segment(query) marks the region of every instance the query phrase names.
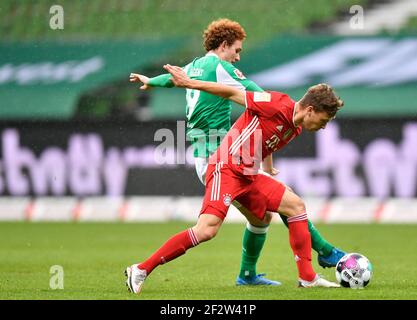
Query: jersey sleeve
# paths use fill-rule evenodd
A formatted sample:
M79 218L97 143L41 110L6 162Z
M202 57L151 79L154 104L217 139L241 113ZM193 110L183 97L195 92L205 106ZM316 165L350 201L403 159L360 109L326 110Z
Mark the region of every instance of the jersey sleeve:
M281 104L281 100L284 95L277 92L266 92L268 91L260 92L254 92L246 91L246 108L251 111L260 116L266 117L270 117L274 116L278 111L279 113L279 108Z
M217 65L216 72L217 83L219 83L227 85L232 86L241 90L254 91L264 91L257 84L252 81L247 79L240 70L235 67L230 63L226 61L220 60L219 64Z
M163 74L149 79L149 83L148 84L153 87L162 87L169 88L174 87L174 85L171 80L172 76L168 73L169 74Z
M246 91L263 92L264 90L258 86L255 82L249 80L249 82L245 89Z
M172 76L168 73L169 74L163 74L149 79L149 83L148 84L153 87L160 87L171 88L175 86L171 80ZM187 74L189 68L190 64L189 64L182 68Z

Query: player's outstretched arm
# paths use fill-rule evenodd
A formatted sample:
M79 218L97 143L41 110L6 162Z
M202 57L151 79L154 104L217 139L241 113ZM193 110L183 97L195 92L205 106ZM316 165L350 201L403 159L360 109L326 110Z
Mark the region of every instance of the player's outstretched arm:
M175 86L180 87L198 90L204 91L211 94L219 96L232 101L245 107L245 98L246 92L229 86L212 82L203 81L190 79L186 74L180 67L174 66L168 64L163 66L172 76L171 80Z
M139 74L135 73L131 73L130 76L129 82L130 80L130 82L143 83L143 85L139 88L142 90L148 90L152 87L149 84L149 77Z

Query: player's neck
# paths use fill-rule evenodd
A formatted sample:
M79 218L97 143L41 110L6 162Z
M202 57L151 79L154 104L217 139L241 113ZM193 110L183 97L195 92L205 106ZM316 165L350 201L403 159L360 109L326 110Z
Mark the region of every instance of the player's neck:
M220 60L222 60L227 61L226 57L222 52L220 49L213 49L215 50L210 50L208 53L216 55Z
M218 52L215 50L211 50L207 52L207 54L212 55L214 55L220 58L220 56L219 52Z
M301 107L299 103L300 102L296 102L294 106L295 112L294 110L294 115L293 120L295 127L297 127L302 123L304 118L304 114L301 111Z

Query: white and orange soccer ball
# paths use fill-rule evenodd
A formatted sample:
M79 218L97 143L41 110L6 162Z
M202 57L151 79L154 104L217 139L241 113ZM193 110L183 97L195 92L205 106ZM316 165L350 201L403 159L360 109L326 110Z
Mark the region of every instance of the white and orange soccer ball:
M364 255L357 253L348 253L339 260L336 266L335 271L337 281L344 287L355 289L361 289L368 285L372 277L373 269L372 265L368 259Z

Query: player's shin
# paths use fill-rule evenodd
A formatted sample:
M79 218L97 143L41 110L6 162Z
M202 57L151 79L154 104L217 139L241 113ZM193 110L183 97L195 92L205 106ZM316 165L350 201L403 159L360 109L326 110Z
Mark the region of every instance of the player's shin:
M198 245L199 243L192 229L190 228L175 235L168 240L153 254L145 261L141 263L138 267L143 270L146 270L148 276L158 265L166 263L182 255L190 248Z
M243 238L242 249L242 257L239 277L243 278L256 276L256 265L265 242L267 233L268 227L256 227L247 222Z
M314 250L319 254L325 256L325 257L331 254L332 250L334 247L324 238L322 236L319 231L318 231L310 220L308 220L308 227L310 234L311 238L312 248ZM284 224L288 227L288 222L287 219L289 218L283 215L281 213L280 216Z
M291 247L293 251L298 270L299 278L306 281L312 281L316 277L316 273L313 269L311 261L311 240L309 231L308 226L307 215L304 213L288 218L289 238Z
M308 226L311 237L312 244L312 248L318 253L326 257L330 255L334 246L333 246L322 237L319 231L318 231L310 220L308 220Z

